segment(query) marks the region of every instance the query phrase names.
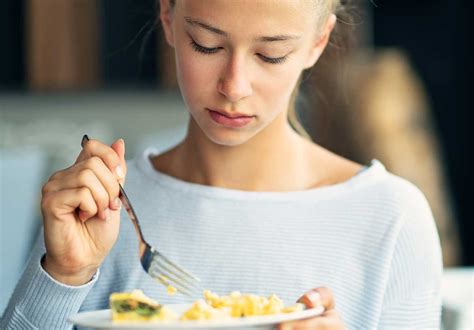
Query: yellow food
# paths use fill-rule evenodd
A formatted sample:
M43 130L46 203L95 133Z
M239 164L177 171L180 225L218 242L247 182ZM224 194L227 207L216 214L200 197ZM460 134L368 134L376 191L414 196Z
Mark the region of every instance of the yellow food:
M167 291L168 295L174 295L177 291L177 289L173 286L170 283L169 278L163 275L159 275L157 279L159 282L166 286Z
M176 319L179 316L166 306L161 305L147 296L140 290L134 290L130 293L114 293L110 296L109 301L112 314L112 320L115 322L143 321L166 320Z
M145 296L141 290L135 290L131 293L115 293L111 295L110 300L113 321L158 321L181 320L186 321L249 317L254 316L296 312L304 309L304 304L299 303L289 306L284 306L284 303L274 294L268 297L269 298L252 294L242 294L237 291L232 292L227 296L220 296L208 290L204 291L204 299L200 299L194 302L189 309L179 316L168 308Z
M261 315L266 315L282 313L286 313L300 311L304 309L304 305L299 303L286 307L282 301L278 296L274 294L268 297L269 298L252 294L242 294L238 291L231 292L229 296L220 296L207 290L204 293L205 302L215 309L223 309L228 310L231 317L245 317Z
M208 320L215 319L230 318L230 313L229 308L222 308L218 309L211 306L203 300L201 299L195 301L189 309L184 312L180 319L184 321L195 320Z
M174 295L177 291L178 290L174 287L170 285L167 286L167 291L168 295Z

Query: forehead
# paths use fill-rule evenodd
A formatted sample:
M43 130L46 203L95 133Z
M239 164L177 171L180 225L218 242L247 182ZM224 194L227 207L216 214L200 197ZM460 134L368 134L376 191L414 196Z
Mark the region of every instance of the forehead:
M303 34L306 32L313 31L315 27L316 11L313 1L309 0L194 0L179 0L176 4L176 14L183 17L191 17L204 20L208 23L212 24L227 32L231 38L236 36L246 34L253 35L262 33L269 34Z

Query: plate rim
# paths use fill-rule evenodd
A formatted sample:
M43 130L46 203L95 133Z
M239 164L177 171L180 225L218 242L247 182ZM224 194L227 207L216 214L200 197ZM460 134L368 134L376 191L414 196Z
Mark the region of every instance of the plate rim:
M80 312L70 316L67 321L78 326L100 329L118 329L122 328L137 329L141 328L144 329L163 329L167 328L184 329L192 329L234 327L250 326L269 325L309 318L321 315L324 311L323 305L312 308L308 308L302 311L287 313L253 316L254 317L219 320L193 321L181 321L140 323L138 322L114 323L110 320L110 309L106 309ZM99 325L96 320L89 321L80 319L92 315L102 318L108 318L100 321L104 323ZM189 306L192 304L167 304L168 307Z

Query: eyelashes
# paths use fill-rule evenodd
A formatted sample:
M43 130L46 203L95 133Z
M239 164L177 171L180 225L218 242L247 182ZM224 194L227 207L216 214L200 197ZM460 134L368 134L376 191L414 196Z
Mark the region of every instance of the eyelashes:
M190 44L194 51L205 54L209 54L208 55L217 53L222 47L209 48L202 46L197 43L192 39L191 40ZM285 62L288 58L288 55L286 56L274 58L265 56L260 54L257 54L258 57L261 58L264 62L272 64L281 64Z

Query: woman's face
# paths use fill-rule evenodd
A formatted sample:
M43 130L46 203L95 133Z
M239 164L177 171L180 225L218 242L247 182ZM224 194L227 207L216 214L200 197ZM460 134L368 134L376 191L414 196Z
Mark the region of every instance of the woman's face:
M161 0L162 11L161 16L168 42L175 48L178 80L185 101L194 121L210 140L217 144L230 146L242 144L265 129L276 130L287 124L287 110L291 94L302 70L313 65L319 57L327 42L327 36L316 31L317 22L315 5L312 1L298 0L177 0L174 9L170 10L168 0Z

